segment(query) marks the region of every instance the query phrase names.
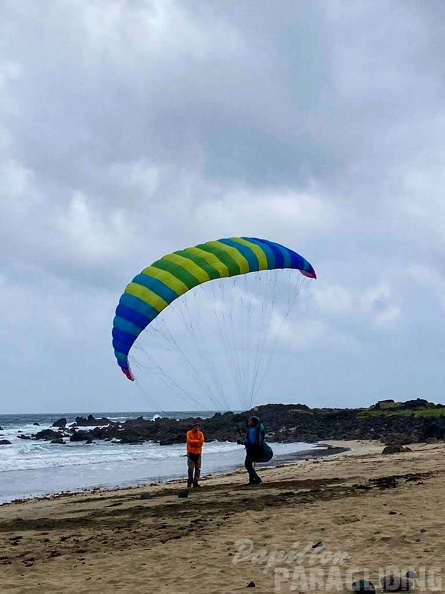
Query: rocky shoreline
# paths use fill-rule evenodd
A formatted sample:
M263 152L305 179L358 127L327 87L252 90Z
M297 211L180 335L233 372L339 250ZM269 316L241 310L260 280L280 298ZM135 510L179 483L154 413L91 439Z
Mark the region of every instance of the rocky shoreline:
M214 414L211 418L192 417L180 420L165 418L146 419L141 417L120 422L113 421L105 417L96 418L92 415L76 418L75 422L68 425L66 418L58 419L50 429L44 429L31 435L19 434L20 439L44 440L61 445L68 441L91 443L102 440L135 445L148 441L166 445L184 443L186 432L194 422L202 423L207 441L235 441L244 434L246 418L253 414L259 416L266 427L266 439L270 442L300 442L313 443L329 440L379 440L387 444L400 444L430 442L445 439L445 405L434 404L420 398L402 403L397 403L392 400L381 401L366 409L311 409L305 404L270 404L256 407L242 413L227 412Z

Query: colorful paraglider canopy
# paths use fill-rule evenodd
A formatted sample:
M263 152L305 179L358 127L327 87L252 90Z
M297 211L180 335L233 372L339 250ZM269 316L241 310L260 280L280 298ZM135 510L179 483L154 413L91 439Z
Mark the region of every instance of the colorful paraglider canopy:
M304 276L316 279L316 273L309 262L291 249L268 240L244 237L233 237L204 243L165 255L138 274L126 288L118 304L112 330L114 352L119 366L128 379L135 380L128 361L129 351L141 332L169 305L176 299L196 286L209 281L254 272L286 268L299 270Z

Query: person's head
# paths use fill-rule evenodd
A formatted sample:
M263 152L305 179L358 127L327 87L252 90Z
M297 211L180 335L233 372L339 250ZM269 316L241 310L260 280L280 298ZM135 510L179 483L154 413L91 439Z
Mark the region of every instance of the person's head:
M255 416L251 416L248 420L248 425L254 427L252 426L257 426L260 422L259 418Z
M194 423L192 426L192 430L194 431L198 431L200 428L200 427L199 423Z

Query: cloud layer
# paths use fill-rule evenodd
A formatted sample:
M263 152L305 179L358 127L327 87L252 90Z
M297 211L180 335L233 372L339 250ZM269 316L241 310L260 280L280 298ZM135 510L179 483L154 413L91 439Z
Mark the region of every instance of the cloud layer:
M248 0L217 3L180 0L102 0L51 1L51 9L25 0L5 0L0 25L0 313L3 371L2 412L148 409L150 404L122 377L113 360L110 332L114 309L124 286L138 271L167 252L210 239L234 235L263 236L295 248L312 262L319 276L305 298L300 321L283 326L281 356L260 396L261 401L303 401L311 405L364 406L379 398L420 396L443 401L442 381L445 292L444 226L445 202L442 197L445 158L444 77L443 3L436 0L346 3L334 0L305 3ZM185 408L172 394L168 409Z

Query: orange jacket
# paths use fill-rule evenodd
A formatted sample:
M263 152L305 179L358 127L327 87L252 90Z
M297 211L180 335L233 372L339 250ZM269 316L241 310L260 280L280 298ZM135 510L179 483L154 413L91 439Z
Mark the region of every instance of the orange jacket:
M187 453L198 454L202 454L202 448L204 441L204 434L199 430L196 431L192 429L187 432Z

